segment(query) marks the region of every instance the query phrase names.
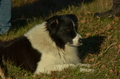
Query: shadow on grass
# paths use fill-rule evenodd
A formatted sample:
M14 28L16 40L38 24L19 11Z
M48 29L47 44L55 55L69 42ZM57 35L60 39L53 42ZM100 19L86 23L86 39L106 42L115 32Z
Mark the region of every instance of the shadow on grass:
M83 40L83 45L79 47L80 57L82 59L84 59L88 53L95 54L99 54L101 47L101 45L106 37L105 36L101 36L97 35L95 36L91 36Z
M34 2L30 3L20 6L13 7L12 12L12 16L13 26L22 26L26 25L28 20L34 18L32 17L38 18L43 17L41 18L45 18L51 15L52 14L53 14L58 11L62 10L63 8L67 8L71 5L76 6L81 4L82 3L88 3L93 1L95 0L35 0L37 1L32 1ZM25 0L21 0L23 1ZM20 18L22 19L19 19Z

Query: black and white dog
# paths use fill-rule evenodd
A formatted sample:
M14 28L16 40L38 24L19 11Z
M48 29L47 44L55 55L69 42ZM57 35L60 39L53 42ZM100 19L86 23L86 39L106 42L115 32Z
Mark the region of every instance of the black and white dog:
M46 20L46 21L41 24L39 24L34 27L26 33L23 36L13 40L13 41L8 42L7 45L2 45L0 48L0 56L6 60L8 60L14 62L17 66L21 66L21 67L34 73L34 74L45 73L49 74L52 71L60 71L66 68L70 67L74 67L83 66L89 67L91 65L87 64L83 64L79 63L81 62L78 55L78 48L77 48L82 42L82 38L77 32L77 26L78 28L77 22L77 18L75 15L71 14L67 15L58 15ZM94 71L93 69L89 69L83 68L81 67L80 70L81 71L89 72Z

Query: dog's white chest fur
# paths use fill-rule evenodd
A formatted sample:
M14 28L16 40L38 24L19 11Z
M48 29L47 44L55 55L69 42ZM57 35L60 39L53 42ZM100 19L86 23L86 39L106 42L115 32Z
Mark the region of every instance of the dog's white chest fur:
M70 63L71 64L75 64L80 63L80 61L76 53L76 48L72 47L66 46L69 50L64 50L66 51L59 49L58 50L57 48L56 53L52 53L55 51L50 51L46 53L43 53L41 59L40 63L39 61L38 63L37 70L36 68L35 74L38 74L39 72L46 73L50 73L50 71L58 71L56 70L60 71L63 70L63 69L68 67ZM73 50L70 50L71 49Z

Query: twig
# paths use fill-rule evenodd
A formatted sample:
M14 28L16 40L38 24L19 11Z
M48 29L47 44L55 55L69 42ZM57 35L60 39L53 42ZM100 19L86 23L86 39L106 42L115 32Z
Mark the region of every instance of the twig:
M112 43L105 51L104 53L111 47L117 43Z

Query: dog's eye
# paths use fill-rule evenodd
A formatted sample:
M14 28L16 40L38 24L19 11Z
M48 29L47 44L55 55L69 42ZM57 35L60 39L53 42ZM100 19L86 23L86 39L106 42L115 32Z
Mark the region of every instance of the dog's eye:
M70 32L72 30L69 29L65 29L66 32Z

